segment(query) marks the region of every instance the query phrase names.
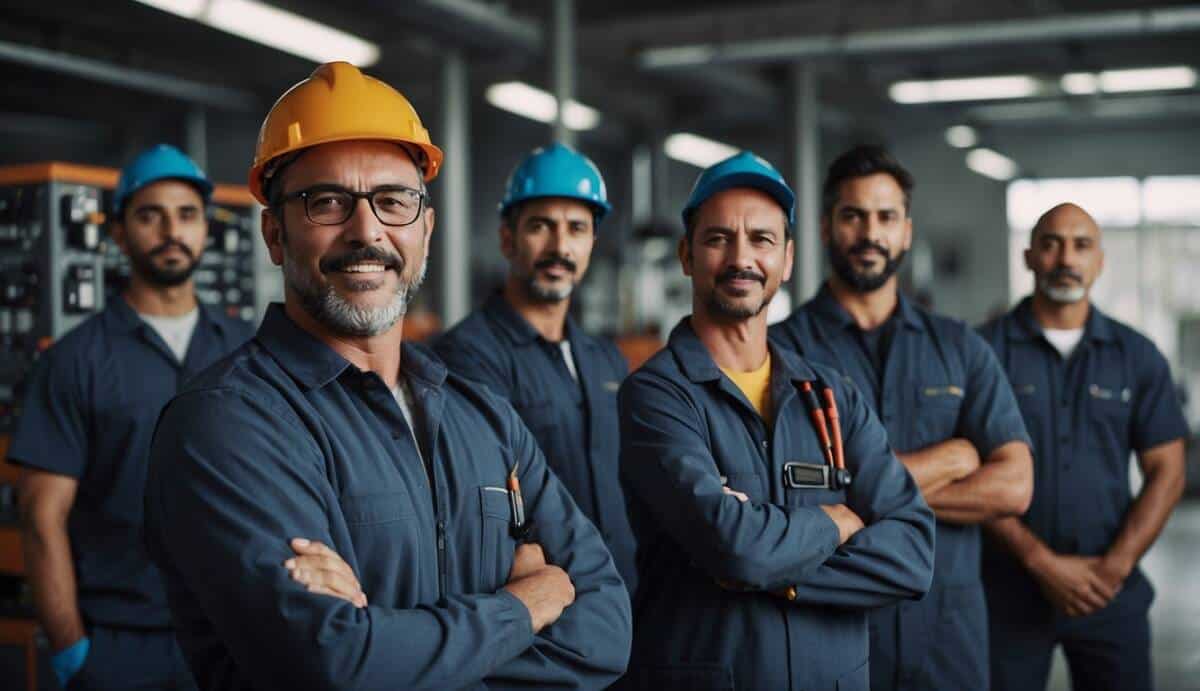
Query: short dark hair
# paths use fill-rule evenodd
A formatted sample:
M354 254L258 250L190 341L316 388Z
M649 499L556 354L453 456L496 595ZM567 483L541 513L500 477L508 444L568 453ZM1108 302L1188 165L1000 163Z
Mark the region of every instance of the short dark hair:
M847 180L882 173L892 176L903 192L906 215L910 211L912 190L914 186L913 176L883 147L871 145L860 145L842 154L829 166L822 190L822 217L829 217L839 198L840 185Z

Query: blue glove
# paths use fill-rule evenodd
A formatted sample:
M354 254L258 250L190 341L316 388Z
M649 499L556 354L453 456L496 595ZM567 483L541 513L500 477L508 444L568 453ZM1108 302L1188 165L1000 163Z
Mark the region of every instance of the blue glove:
M82 668L88 656L90 648L90 639L85 636L70 646L52 655L50 661L53 670L60 686L65 688L70 679Z

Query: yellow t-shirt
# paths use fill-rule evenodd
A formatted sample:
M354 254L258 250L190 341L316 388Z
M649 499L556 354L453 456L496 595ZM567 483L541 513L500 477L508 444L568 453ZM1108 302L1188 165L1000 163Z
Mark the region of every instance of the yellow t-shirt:
M748 372L739 372L721 368L722 372L741 390L763 419L770 422L770 386L771 357L769 351L765 362L756 370Z

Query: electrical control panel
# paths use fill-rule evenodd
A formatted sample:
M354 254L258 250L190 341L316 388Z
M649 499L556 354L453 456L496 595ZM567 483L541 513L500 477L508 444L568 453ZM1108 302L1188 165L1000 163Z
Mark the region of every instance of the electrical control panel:
M24 379L37 357L55 341L119 296L130 278L129 261L107 235L105 217L119 173L113 169L58 163L0 167L0 435L10 434L24 394ZM205 304L220 306L230 317L258 323L256 246L260 242L258 230L259 210L245 187L217 185L208 211L209 225L208 244L194 275L198 299Z

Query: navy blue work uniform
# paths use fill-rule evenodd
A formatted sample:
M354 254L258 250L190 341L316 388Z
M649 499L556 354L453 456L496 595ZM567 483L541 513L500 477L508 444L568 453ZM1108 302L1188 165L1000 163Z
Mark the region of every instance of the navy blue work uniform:
M104 309L64 336L40 358L28 381L28 391L8 455L11 461L31 468L76 478L79 482L67 526L77 584L79 609L92 642L86 665L71 679L72 688L133 688L140 685L167 687L180 674L185 685L188 674L169 631L172 627L162 578L142 547L143 491L151 438L159 413L186 380L236 348L252 336L252 327L203 305L183 363L123 298L115 298Z
M578 505L600 530L631 593L634 589L634 544L619 476L619 427L617 411L617 391L628 370L628 363L611 342L586 335L569 316L566 321L565 336L570 347L579 382L572 377L559 344L548 342L498 293L439 340L434 349L451 370L467 378L484 382L511 402L541 448L552 471L569 490Z
M859 387L886 429L891 446L901 453L919 450L955 437L968 439L983 459L1003 444L1029 440L1008 382L988 344L964 323L919 309L902 294L889 323L864 334L826 286L785 321L771 327L771 339L815 361L826 363L845 373ZM877 691L896 689L948 690L987 689L988 672L987 613L980 575L980 527L938 522L933 587L920 602L908 602L871 612L871 688Z
M771 347L770 399L773 418L768 425L737 386L722 373L686 319L673 330L667 346L627 379L620 392L622 477L627 486L638 551L639 588L635 600L634 650L625 686L638 689L769 689L866 691L868 687L868 643L866 610L921 596L929 587L933 563L934 519L913 480L889 449L884 431L854 387L830 369L813 365L791 352ZM802 381L821 381L833 388L840 413L846 463L854 478L848 490L791 488L784 483L784 465L790 462L822 464L822 447L799 390ZM839 547L838 527L818 505L845 503L867 526ZM723 491L722 483L749 496L745 503ZM794 585L794 601L770 593ZM721 587L718 581L750 588L746 593Z
M1165 358L1150 340L1091 305L1081 341L1066 361L1045 337L1027 298L1010 313L981 327L1009 376L1035 446L1035 481L1032 505L1022 520L1050 549L1063 554L1102 556L1115 540L1132 501L1129 478L1131 451L1142 452L1189 434ZM1045 687L1054 645L1062 643L1076 689L1151 689L1148 611L1154 594L1140 567L1133 570L1110 605L1091 615L1073 618L1058 612L1042 594L1033 577L1022 568L1006 547L988 540L984 550L984 577L992 613L993 688L997 691Z
M361 371L288 319L281 305L272 305L255 339L200 377L165 409L154 440L147 490L147 540L165 575L180 643L202 689L510 689L543 687L602 688L625 671L632 630L628 595L602 539L546 465L533 438L506 400L452 373L430 352L418 345L403 345L401 375L412 391L414 425L410 428L394 397L378 374ZM517 549L507 478L516 468L526 510L548 561L568 571L577 597L558 621L534 636L527 608L505 589ZM293 536L319 540L340 554L359 577L370 606L360 609L342 599L309 592L284 569Z

